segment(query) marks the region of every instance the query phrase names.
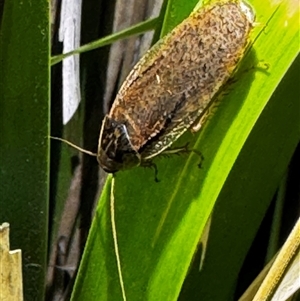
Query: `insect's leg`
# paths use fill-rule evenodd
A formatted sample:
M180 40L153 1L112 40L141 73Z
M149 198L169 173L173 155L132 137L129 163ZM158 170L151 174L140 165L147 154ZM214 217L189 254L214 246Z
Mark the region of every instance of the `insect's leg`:
M169 156L174 154L178 154L189 153L191 152L188 147L189 143L187 143L183 146L179 147L169 148L165 150L161 153L160 152L159 156Z
M219 97L213 101L205 111L192 125L190 129L192 133L198 132L207 121L207 120L211 118L211 117L214 113L220 103L221 99L221 97Z
M200 158L200 162L198 163L198 167L201 168L202 160L203 162L204 158L202 154L198 150L194 149L189 149L188 146L189 143L186 143L185 145L181 147L171 148L168 149L159 154L158 157L163 157L163 156L167 157L175 154L176 155L184 154L188 154L192 152L199 156ZM146 161L142 161L140 166L148 168L153 168L154 170L154 176L155 182L159 182L160 181L157 176L158 174L158 169L156 164L150 160L144 160Z
M205 115L203 115L197 120L195 122L191 127L190 129L192 133L198 132L201 128L203 124L207 121L209 114L209 110L210 112L209 108L204 114Z
M143 167L150 168L154 169L154 176L155 182L159 182L159 180L157 176L158 174L158 170L156 164L154 163L150 160L144 160L146 161L142 161L141 166Z
M192 152L199 156L200 158L200 162L198 163L198 167L201 168L201 164L204 159L202 153L195 149L189 149L188 147L189 143L186 143L183 147L170 148L162 152L159 156L169 156L175 154L179 154L177 155L184 154L188 154Z

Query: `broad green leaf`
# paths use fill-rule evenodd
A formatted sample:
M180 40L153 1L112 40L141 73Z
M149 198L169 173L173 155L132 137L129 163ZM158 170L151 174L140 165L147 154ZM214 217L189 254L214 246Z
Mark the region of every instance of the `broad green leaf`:
M49 79L50 75L49 60L49 3L45 1L22 1L13 0L5 1L0 32L0 133L0 223L5 222L10 223L11 249L22 248L24 300L44 300L48 234L48 205L49 145Z
M193 135L187 132L175 145L184 145L187 141L204 155L204 161L200 170L197 166L199 158L194 154L157 160L160 182L155 184L153 171L139 168L117 174L114 192L115 204L115 217L120 257L127 300L177 300L178 296L183 300L230 300L243 261L272 197L299 140L299 107L297 89L293 89L297 84L297 71L299 60L294 61L299 51L298 37L299 33L299 7L292 1L273 2L253 0L252 4L256 11L258 24L252 35L254 45L243 61L234 83L227 87L226 95L200 134ZM109 178L99 203L78 275L72 300L122 300L121 292L112 235L109 207L111 186ZM201 246L203 260L194 266L181 289L196 251L205 226L211 216L207 240ZM171 11L171 15L179 14L182 2L178 0ZM268 70L258 69L260 62L269 64Z

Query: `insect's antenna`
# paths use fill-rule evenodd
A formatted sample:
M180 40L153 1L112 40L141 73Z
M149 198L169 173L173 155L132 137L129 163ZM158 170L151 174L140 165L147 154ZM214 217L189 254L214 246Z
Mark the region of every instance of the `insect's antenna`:
M97 157L97 154L84 149L72 143L67 140L61 138L55 137L50 136L51 139L57 140L65 143L81 152L91 156L93 156Z
M114 190L115 182L115 178L113 175L111 185L110 206L111 218L112 227L112 230L114 246L115 255L117 263L117 266L120 284L122 293L123 301L125 301L127 300L125 290L123 278L122 274L121 263L120 259L118 243L117 236L116 225L115 220L114 201Z

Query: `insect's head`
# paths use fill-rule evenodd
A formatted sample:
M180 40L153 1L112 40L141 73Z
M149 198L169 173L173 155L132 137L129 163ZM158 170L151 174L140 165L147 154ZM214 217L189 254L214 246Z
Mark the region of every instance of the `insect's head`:
M106 115L103 121L99 139L98 148L97 159L99 163L103 170L109 173L113 173L122 170L131 168L139 165L141 160L140 155L132 146L130 139L128 135L127 129L125 125L116 121L112 119Z

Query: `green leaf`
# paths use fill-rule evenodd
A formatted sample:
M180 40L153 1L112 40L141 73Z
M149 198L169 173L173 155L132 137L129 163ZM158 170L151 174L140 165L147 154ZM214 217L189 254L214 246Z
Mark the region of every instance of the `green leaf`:
M49 126L49 79L50 75L49 60L49 3L45 1L37 1L33 4L29 1L5 1L0 32L0 122L0 223L5 222L10 223L11 249L22 248L23 270L23 284L25 300L44 300L48 232L48 202L49 146L48 142Z
M195 154L156 161L161 182L155 184L153 171L139 168L117 174L114 192L115 204L115 217L120 257L125 289L128 300L176 300L181 292L180 300L228 300L233 298L233 291L242 263L300 137L299 126L299 97L297 89L293 89L297 83L297 70L300 60L294 61L299 51L298 37L299 33L299 7L292 1L285 1L275 4L271 1L253 0L252 4L256 11L258 24L251 38L256 41L243 62L234 82L227 87L227 92L214 115L204 127L200 134L194 135L187 133L175 144L180 146L188 142L203 154L204 160L201 170L197 166L199 159ZM74 290L72 300L122 300L121 292L112 235L109 209L111 181L109 177L100 200L90 233ZM190 266L209 218L208 238L201 243L202 262L197 261L186 278ZM169 14L179 15L182 1L178 1L178 10L168 10ZM256 68L262 60L270 66L268 70Z
M197 3L199 1L195 0L188 1L174 0L169 0L167 6L164 18L163 26L162 27L160 36L162 37L172 30L173 28L186 18L187 18Z
M75 54L78 54L93 50L104 46L109 45L121 39L128 38L128 37L136 35L141 34L150 30L153 29L157 21L157 18L153 18L132 26L119 32L115 33L82 46L73 51L63 54L52 57L51 61L51 65L54 65L60 62L65 58Z

